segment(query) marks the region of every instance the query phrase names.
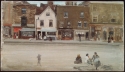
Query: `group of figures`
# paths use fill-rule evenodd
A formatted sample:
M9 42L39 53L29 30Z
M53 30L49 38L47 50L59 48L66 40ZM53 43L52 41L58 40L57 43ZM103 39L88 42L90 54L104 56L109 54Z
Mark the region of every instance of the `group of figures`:
M96 71L97 69L101 64L100 59L99 61L99 57L97 53L98 52L95 52L92 58L90 58L88 52L86 55L85 59L85 63L89 64L90 65L94 65L96 67ZM81 54L78 54L75 61L73 62L76 64L82 64L82 59L80 55Z

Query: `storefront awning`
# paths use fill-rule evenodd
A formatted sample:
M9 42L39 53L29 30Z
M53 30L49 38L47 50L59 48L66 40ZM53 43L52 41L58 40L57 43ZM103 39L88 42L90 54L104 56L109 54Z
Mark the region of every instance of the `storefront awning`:
M41 28L41 31L44 32L56 32L58 30L55 28Z
M35 31L35 28L23 28L19 31Z

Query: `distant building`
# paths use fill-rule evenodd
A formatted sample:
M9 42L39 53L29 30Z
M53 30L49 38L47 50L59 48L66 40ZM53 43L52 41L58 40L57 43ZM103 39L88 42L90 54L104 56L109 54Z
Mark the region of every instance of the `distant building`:
M67 6L77 6L77 1L66 1L65 4Z
M6 37L11 37L12 33L12 27L13 19L12 15L13 9L13 1L4 1L2 2L3 6L3 36Z
M79 6L57 6L57 21L58 35L58 39L65 40L79 40L78 34L81 34L81 39L83 40L87 40L89 37L89 7Z
M123 35L123 4L122 4L119 2L109 2L101 1L103 2L97 1L99 2L90 1L89 4L87 4L90 8L90 38L93 39L98 40L107 41L109 36L113 36L115 42L116 41L122 41ZM86 3L88 3L87 1Z

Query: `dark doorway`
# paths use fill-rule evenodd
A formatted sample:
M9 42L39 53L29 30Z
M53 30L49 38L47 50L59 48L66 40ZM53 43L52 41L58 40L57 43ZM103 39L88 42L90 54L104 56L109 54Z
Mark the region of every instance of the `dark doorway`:
M88 34L90 33L86 32L86 39L88 39Z
M42 32L42 38L46 35L45 32Z

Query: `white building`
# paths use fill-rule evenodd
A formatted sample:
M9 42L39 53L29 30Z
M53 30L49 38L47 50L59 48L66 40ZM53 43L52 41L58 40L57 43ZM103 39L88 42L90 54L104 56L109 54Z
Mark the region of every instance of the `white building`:
M58 34L57 35L58 31L57 33L57 28L56 17L55 10L54 6L46 5L46 6L38 8L35 10L37 11L35 17L35 28L37 29L36 32L37 30L36 34L38 38L42 38L42 40L44 36L47 36L47 38L51 37L55 39L56 39Z

